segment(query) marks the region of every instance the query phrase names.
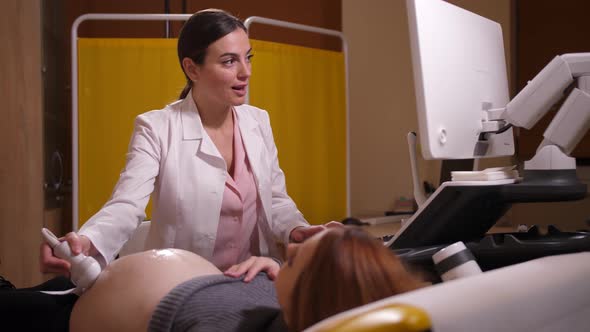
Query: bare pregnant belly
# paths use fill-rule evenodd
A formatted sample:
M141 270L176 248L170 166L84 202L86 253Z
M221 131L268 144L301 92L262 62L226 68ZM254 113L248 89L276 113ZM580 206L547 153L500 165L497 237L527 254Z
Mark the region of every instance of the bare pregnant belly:
M176 286L183 282L198 276L217 274L221 273L214 265L194 253L178 249L166 249L162 250L152 250L123 257L113 262L102 272L92 288L83 294L75 304L70 321L70 328L72 332L84 331L88 332L99 331L146 331L152 314L156 306L163 297Z

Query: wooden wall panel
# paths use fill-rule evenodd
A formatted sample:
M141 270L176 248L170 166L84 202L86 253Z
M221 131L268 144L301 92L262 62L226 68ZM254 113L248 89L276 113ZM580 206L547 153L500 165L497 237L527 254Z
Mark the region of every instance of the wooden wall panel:
M0 13L0 39L4 43L0 55L0 96L1 102L0 141L2 158L0 164L0 274L22 287L32 285L41 281L41 275L38 270L38 251L40 240L40 230L43 225L42 158L42 109L40 0L11 0L3 2L3 7Z
M588 22L588 12L590 12L590 2L570 0L563 1L545 0L517 0L517 7L518 22L517 27L517 84L518 90L522 89L551 59L557 55L574 52L590 52L590 26ZM530 130L520 130L518 153L520 160L528 160L533 156L542 138L543 133L557 111L553 110L544 117ZM576 158L590 159L590 134L587 133L573 154Z

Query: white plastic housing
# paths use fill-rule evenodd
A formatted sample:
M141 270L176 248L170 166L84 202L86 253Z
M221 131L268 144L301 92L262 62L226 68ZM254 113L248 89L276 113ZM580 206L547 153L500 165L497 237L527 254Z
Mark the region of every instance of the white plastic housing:
M552 105L556 103L563 95L564 91L573 81L573 77L568 65L560 56L556 56L553 60L536 75L517 95L506 107L504 115L505 120L518 127L529 129L544 115L548 112Z
M525 170L543 170L576 169L576 163L575 159L566 155L561 149L554 145L544 145L545 141L537 151L534 157L530 160L525 162Z
M71 263L70 278L72 282L76 285L76 293L80 294L91 287L101 272L100 264L92 257L81 254L74 256L73 257L68 242L63 241L53 248L54 254L58 257L66 260Z
M480 267L475 260L471 259L464 262L447 271L440 276L443 281L448 281L464 277L475 275L482 273L482 271ZM469 251L469 250L462 241L458 241L442 249L435 253L432 257L435 266L444 260L454 255L463 251Z
M582 80L584 76L590 75L590 53L570 53L557 56L536 75L517 95L506 107L503 118L510 123L516 126L528 129L532 128L550 109L563 95L568 86L573 83L574 79Z
M76 286L75 293L79 295L91 287L101 272L101 266L95 258L82 254L72 255L71 249L67 241L60 241L49 229L43 228L41 233L46 243L52 247L54 255L71 263L70 277L72 281Z
M562 58L568 65L572 74L575 78L583 76L587 76L590 75L590 53L568 53L561 56Z
M509 101L508 88L502 32L501 26L497 23L444 1L436 0L407 0L409 27L421 149L425 159L461 159L474 158L479 136L483 129L482 118L485 110L505 107ZM490 157L514 155L514 146L512 128L503 133L490 136L485 154L477 157Z
M544 136L546 140L558 146L569 156L576 146L590 128L590 95L579 89L575 88L568 97L546 130Z

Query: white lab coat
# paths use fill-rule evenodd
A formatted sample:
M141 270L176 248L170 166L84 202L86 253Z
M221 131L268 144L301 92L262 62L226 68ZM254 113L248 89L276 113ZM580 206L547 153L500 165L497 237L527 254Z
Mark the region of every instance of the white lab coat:
M104 263L111 262L145 216L145 208L151 194L152 198L152 220L145 249L162 248L180 248L194 252L210 260L213 253L227 173L225 161L204 129L190 93L186 99L172 103L163 109L145 113L137 117L127 156L126 166L121 174L110 199L101 210L88 220L79 231L80 235L88 236L102 257L98 257ZM288 243L289 234L297 226L309 226L291 198L287 195L284 174L279 167L277 153L267 112L249 105L236 106L237 119L245 148L255 179L263 211L258 221L260 254L279 258L276 242Z

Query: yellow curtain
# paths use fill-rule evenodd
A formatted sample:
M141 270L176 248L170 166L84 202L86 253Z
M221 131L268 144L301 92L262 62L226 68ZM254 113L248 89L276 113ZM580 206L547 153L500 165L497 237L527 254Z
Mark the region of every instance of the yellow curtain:
M177 60L175 39L121 39L83 38L78 40L79 74L79 104L79 225L81 225L104 205L110 196L125 162L125 156L133 128L133 121L136 116L149 110L158 109L175 100L185 84L185 80ZM148 205L148 219L150 209Z
M346 216L346 121L344 57L343 53L263 41L251 40L254 55L251 81L250 104L266 109L270 113L274 136L278 147L280 165L286 175L288 192L310 223L318 224L331 220L339 220Z
M310 222L319 223L344 217L346 213L346 151L344 77L343 57L340 53L252 40L255 55L251 85L251 103L269 111L282 167L286 174L289 193ZM79 225L81 225L107 201L124 165L126 152L135 116L152 109L159 109L176 99L185 82L177 60L175 39L121 39L81 38L78 45L79 65Z

